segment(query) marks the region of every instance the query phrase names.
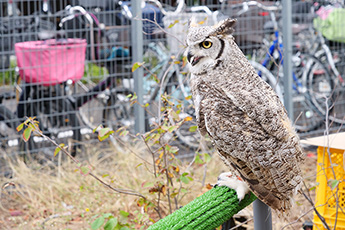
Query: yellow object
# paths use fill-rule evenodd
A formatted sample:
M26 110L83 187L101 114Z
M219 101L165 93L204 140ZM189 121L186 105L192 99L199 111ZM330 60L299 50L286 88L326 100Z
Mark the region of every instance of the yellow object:
M317 166L317 178L316 180L318 184L316 191L315 205L319 213L325 218L326 222L331 229L334 229L334 225L337 224L335 229L340 230L345 230L345 173L344 169L345 163L344 154L344 150L340 149L329 148L325 147L319 146L317 151L318 155ZM325 229L321 221L315 213L314 216L314 229Z
M345 152L345 132L324 136L311 138L301 141L301 143L311 145L318 146L317 153L317 176L316 180L317 182L316 191L315 206L320 214L323 216L330 229L345 230L345 160L344 156ZM314 229L319 229L321 230L326 229L321 221L314 212Z

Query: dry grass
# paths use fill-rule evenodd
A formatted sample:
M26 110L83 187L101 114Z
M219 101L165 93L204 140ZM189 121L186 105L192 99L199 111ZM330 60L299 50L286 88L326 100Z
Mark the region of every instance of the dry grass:
M0 223L0 229L90 229L90 223L95 219L95 215L105 213L112 213L116 216L120 210L129 212L132 219L137 217L136 211L143 213L143 208L137 206L137 197L116 193L105 187L89 176L82 175L77 169L75 164L67 160L60 165L53 163L43 166L36 163L25 164L19 160L14 162L8 162L13 172L13 178L0 177L0 181L3 188L1 194ZM119 150L106 143L99 144L88 144L85 149L83 160L88 162L93 168L93 172L104 179L115 187L135 190L150 198L156 196L149 193L148 188L142 187L145 182L156 181L151 172L152 168L148 163L140 164L145 160L153 162L143 144L129 145ZM189 191L183 196L179 205L184 205L207 190L203 182L214 184L220 172L228 170L218 157L214 157L207 165L191 165L187 162L177 162L182 172L188 172L192 174L194 180L184 187ZM315 159L308 157L305 172L309 184L313 184L315 180ZM300 205L296 206L292 216L288 221L291 222L307 212L310 208L303 199L298 198ZM300 220L286 229L301 229L301 223L312 218L312 211ZM279 219L273 215L274 229L279 229L289 222ZM167 200L161 202L162 212L165 216L168 211ZM135 224L136 228L149 223L148 218L144 218L142 222ZM152 219L158 220L157 214L152 210L147 212ZM242 213L250 218L252 217L251 207ZM252 229L253 221L247 223L248 229Z

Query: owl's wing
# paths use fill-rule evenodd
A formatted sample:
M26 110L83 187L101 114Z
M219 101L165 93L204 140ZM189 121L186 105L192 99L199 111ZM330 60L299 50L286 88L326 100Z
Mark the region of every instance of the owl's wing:
M261 125L264 130L273 136L280 140L283 139L295 137L296 133L287 115L287 113L282 103L277 95L271 87L264 81L258 77L256 86L257 87L253 88L249 85L244 85L243 88L237 88L237 90L230 90L227 88L227 84L222 85L221 89L228 98L235 106L246 114L250 118L254 120Z

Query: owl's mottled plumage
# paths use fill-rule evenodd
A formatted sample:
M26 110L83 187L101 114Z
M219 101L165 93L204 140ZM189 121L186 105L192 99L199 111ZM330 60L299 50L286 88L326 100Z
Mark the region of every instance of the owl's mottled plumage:
M301 188L302 178L299 165L304 156L299 143L299 139L287 115L285 108L272 88L263 80L257 74L235 42L232 33L235 20L228 19L215 26L197 27L190 26L187 38L187 58L190 63L191 78L190 83L194 100L199 131L204 135L208 134L225 163L236 170L258 198L277 211L284 212L289 210L292 204L292 197Z

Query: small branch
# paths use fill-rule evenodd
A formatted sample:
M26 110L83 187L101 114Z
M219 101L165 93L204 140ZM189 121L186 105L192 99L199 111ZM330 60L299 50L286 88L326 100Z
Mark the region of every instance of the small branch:
M253 218L250 218L246 220L247 221L242 222L239 224L229 229L230 230L234 230L249 222L253 220Z
M140 135L143 141L148 149L152 156L152 160L153 162L152 164L154 169L154 173L153 173L156 179L157 177L157 172L156 168L155 159L154 153L150 147L145 140L143 136L144 135Z
M164 157L163 155L164 159L165 170L166 169L165 171L167 172L165 172L167 180L167 192L169 207L169 211L170 215L172 212L172 208L171 201L170 192L169 177L167 163L167 154L165 148L164 149Z
M179 39L178 37L171 33L170 33L161 26L159 24L154 18L154 20L146 19L140 19L137 17L133 18L136 20L140 20L144 22L147 22L155 24L159 29L169 36L173 37L174 38L181 44L184 46L186 46L184 42Z
M138 192L132 191L134 190L121 189L115 188L109 184L105 182L97 176L91 172L87 173L103 185L108 188L116 192L125 194L130 195L132 195L140 197L146 200L148 199L145 196ZM43 134L33 122L31 119L30 122L36 129L33 130L33 132L45 138L54 145L56 146L54 147L60 148L62 152L68 156L74 163L78 164L82 163L81 162L74 158L65 148L61 148L56 142L47 136Z
M330 229L326 221L323 216L319 213L310 197L308 197L301 189L300 192L306 199L311 205L314 211L321 221L326 229L329 230L330 230Z
M310 212L314 210L314 207L311 208L306 212L299 217L295 220L287 224L280 229L281 230L285 229L285 228L290 226L294 224L299 222L299 220Z

